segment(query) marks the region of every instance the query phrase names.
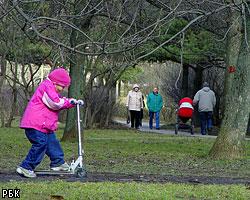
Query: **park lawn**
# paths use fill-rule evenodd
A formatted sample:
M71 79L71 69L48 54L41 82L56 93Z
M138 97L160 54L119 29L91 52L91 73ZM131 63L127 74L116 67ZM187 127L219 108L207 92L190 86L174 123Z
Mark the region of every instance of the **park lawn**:
M250 193L246 186L242 185L199 185L177 184L168 183L164 184L142 183L134 183L136 182L125 183L103 182L95 183L85 182L87 183L77 182L73 182L53 181L51 182L16 182L0 183L1 188L8 189L14 189L12 188L20 189L20 199L29 200L42 200L51 199L51 196L61 196L66 200L75 200L90 199L97 200L99 199L104 200L113 199L136 200L145 200L150 199L155 200L159 199L166 200L198 200L202 199L211 200L245 200L250 199Z
M85 164L88 172L105 172L129 174L147 174L170 175L195 176L212 176L242 178L250 177L250 141L246 141L247 151L244 159L229 161L231 160L213 160L207 157L209 151L215 139L192 137L187 137L171 135L166 135L143 133L130 130L114 130L110 129L100 130L96 130L86 130L84 133ZM0 128L0 163L1 171L9 172L14 171L16 167L25 157L31 145L26 138L23 130L16 128ZM77 157L77 142L62 142L66 160L70 163L72 157ZM39 167L45 169L49 167L49 160L47 156ZM58 138L62 137L62 130L58 130Z

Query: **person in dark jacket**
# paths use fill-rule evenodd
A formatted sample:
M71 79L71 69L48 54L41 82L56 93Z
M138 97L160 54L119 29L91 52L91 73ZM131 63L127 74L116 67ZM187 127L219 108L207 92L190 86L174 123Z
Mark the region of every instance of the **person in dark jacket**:
M147 105L149 112L149 118L150 116L149 122L149 126L151 130L153 127L153 119L155 115L156 127L156 129L160 129L160 112L163 106L163 101L162 97L159 93L159 91L157 87L155 87L151 93L150 92L147 98Z

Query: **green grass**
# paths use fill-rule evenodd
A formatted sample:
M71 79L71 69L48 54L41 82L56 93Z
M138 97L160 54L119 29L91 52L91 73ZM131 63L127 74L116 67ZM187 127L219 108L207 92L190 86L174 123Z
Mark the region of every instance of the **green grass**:
M0 183L1 188L17 188L21 190L20 195L22 199L27 200L31 199L40 200L50 199L51 195L59 195L64 197L64 199L73 200L91 199L96 200L100 199L103 200L115 199L134 200L146 200L150 199L155 200L159 199L166 200L201 200L199 199L208 200L245 200L250 199L250 191L243 185L198 185L176 184L166 183L168 184L155 184L137 183L133 182L129 183L115 183L111 182L95 183L88 183L74 182L74 183L59 181L54 181L52 182L43 182L39 183L35 182L27 182L29 183L22 182Z
M140 133L128 130L109 130L88 130L84 132L85 138L84 145L87 171L92 172L107 172L133 174L183 175L186 176L216 176L241 177L245 178L250 177L250 141L247 142L247 153L245 158L241 160L228 161L224 160L212 160L207 157L209 151L215 139L186 137L164 135ZM239 185L207 185L177 184L165 183L167 184L139 183L132 182L124 183L105 182L97 183L91 183L55 181L39 181L35 179L29 180L29 182L0 182L1 188L10 189L16 188L21 189L21 199L34 199L38 200L51 199L50 195L60 195L67 199L73 200L80 199L120 199L137 200L141 199L192 200L204 199L209 200L221 199L244 200L250 199L249 186ZM16 167L26 155L30 147L23 130L16 128L2 128L0 131L0 162L1 172L14 172ZM61 142L65 153L65 158L69 161L72 156L77 156L77 142ZM48 168L50 160L46 157L39 168ZM62 137L62 130L58 130L58 137Z
M209 151L215 139L174 136L153 134L140 133L128 130L114 130L108 129L106 130L89 130L85 131L85 139L84 146L86 167L89 172L107 172L133 174L150 174L196 176L218 176L222 177L226 176L233 177L250 177L250 141L247 142L247 154L244 159L231 161L225 160L212 160L207 157ZM1 171L14 171L16 167L25 157L30 147L28 140L26 138L23 130L16 128L5 129L0 129L0 163ZM66 160L70 162L72 157L77 156L77 142L62 142ZM48 168L50 159L46 158L39 167L42 168ZM59 130L58 135L59 139L62 135L62 130Z

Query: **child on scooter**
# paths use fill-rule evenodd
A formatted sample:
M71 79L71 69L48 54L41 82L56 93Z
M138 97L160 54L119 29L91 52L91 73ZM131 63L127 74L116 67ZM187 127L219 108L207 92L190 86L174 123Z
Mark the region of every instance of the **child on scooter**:
M25 130L26 136L32 145L26 157L15 171L19 174L31 178L36 177L34 170L40 163L44 157L45 153L49 157L51 162L50 165L51 170L58 171L66 171L69 169L69 165L65 162L64 158L64 154L60 144L56 137L55 132L58 127L58 115L60 110L64 109L68 109L74 107L70 102L75 99L69 99L65 97L61 97L60 94L64 88L69 86L71 81L70 77L68 73L64 68L58 68L49 73L48 78L41 82L28 104L21 120L20 127Z

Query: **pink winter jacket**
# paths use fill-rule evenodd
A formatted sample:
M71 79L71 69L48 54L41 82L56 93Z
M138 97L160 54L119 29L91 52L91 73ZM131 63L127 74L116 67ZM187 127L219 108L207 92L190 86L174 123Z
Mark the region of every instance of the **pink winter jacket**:
M48 79L46 79L39 85L31 99L28 104L21 120L20 127L21 128L32 128L42 132L47 133L54 132L58 127L58 115L60 110L74 107L74 105L70 104L70 102L68 98L64 97L60 97L58 93L56 91L55 85Z

